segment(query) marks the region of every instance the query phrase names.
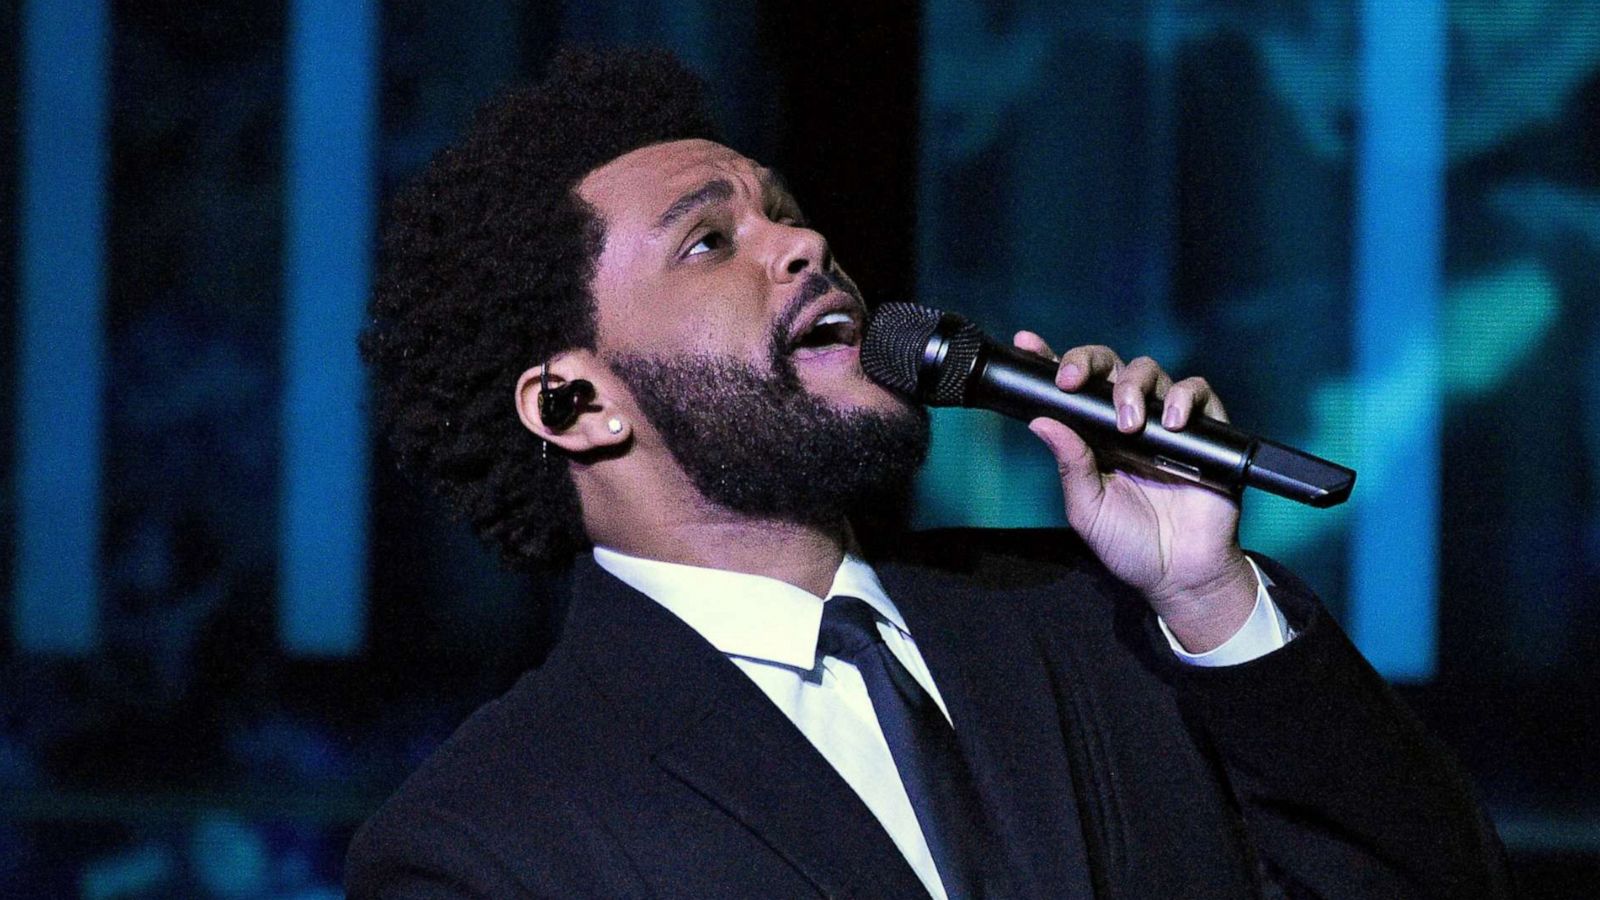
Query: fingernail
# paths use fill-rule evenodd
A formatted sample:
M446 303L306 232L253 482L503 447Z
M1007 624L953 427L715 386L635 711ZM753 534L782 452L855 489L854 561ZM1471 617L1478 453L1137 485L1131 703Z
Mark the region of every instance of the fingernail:
M1179 417L1177 408L1170 407L1164 410L1162 421L1163 426L1168 429L1174 429L1178 427L1179 423Z
M1134 428L1135 422L1135 411L1131 405L1123 405L1119 407L1118 415L1119 427L1123 430L1130 430Z
M1028 423L1027 428L1050 447L1054 448L1054 443L1042 424L1043 419L1034 419Z
M1082 371L1078 365L1069 363L1060 370L1058 380L1062 380L1070 382L1077 382L1082 376Z

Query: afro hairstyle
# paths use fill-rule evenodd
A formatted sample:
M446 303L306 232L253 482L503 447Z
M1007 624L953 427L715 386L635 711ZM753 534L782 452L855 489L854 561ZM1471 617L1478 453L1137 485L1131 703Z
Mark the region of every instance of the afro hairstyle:
M382 235L379 273L360 347L374 377L376 420L387 433L402 471L431 489L513 568L536 571L562 567L589 544L566 459L556 447L547 448L521 424L512 398L520 373L567 349L595 349L596 311L590 286L604 238L604 223L575 193L584 175L631 150L656 143L693 138L718 139L702 81L665 51L593 51L563 50L540 84L508 92L480 109L462 139L445 149L396 197Z

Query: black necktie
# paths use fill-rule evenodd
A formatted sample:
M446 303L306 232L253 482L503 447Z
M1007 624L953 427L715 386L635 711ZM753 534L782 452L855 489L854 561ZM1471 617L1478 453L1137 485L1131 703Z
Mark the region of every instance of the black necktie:
M993 896L995 885L983 877L988 846L982 808L952 728L937 704L883 643L873 611L863 600L840 596L825 602L817 653L854 663L863 678L875 713L946 891L951 899Z

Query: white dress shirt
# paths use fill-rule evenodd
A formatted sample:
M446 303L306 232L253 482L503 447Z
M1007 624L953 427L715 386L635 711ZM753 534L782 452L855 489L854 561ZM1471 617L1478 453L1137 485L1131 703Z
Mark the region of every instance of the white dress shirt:
M784 582L762 576L643 559L596 546L594 558L602 568L671 611L722 652L774 702L850 786L879 821L935 900L948 899L858 671L851 663L828 656L818 664L816 652L824 599ZM887 597L873 569L857 556L845 555L826 596L853 596L867 602L883 620L878 627L887 647L949 717L948 710L895 604ZM1217 666L1247 661L1284 645L1293 635L1266 591L1266 575L1256 568L1260 584L1256 605L1249 619L1228 642L1205 654L1188 654L1161 624L1174 653L1191 664Z

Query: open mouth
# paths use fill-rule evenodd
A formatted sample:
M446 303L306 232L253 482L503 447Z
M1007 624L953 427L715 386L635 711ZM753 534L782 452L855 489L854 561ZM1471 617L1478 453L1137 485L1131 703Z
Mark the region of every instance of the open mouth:
M861 340L863 329L863 319L856 305L849 297L840 297L822 307L800 321L807 323L789 340L790 352L798 356L818 355L856 346Z

